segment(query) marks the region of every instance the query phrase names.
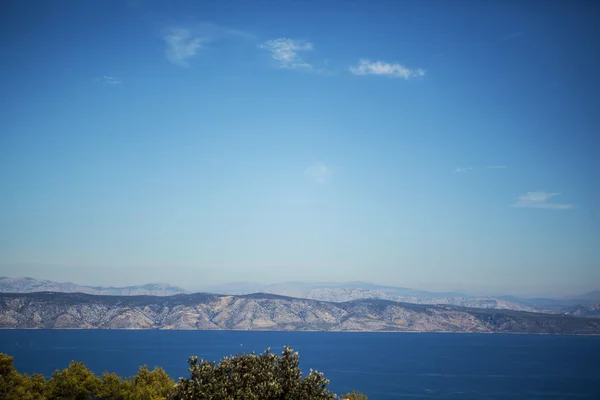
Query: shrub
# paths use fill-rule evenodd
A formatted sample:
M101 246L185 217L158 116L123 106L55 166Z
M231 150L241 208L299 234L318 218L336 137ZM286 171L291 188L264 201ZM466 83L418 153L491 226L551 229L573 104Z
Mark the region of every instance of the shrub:
M81 362L72 361L67 369L60 371L56 371L47 384L47 395L49 398L56 399L82 400L95 399L100 391L102 381Z
M321 373L311 370L309 374L303 378L299 365L299 355L286 346L279 357L268 350L259 355L251 354L226 357L218 364L193 357L188 360L191 377L179 381L174 392L170 397L171 400L190 400L195 399L228 400L240 399L249 400L306 400L310 399L319 400L335 399L335 395L326 388L329 382Z
M368 397L365 395L356 391L357 390L353 390L353 391L343 396L341 396L341 399L354 400L368 400Z
M259 355L249 354L226 357L218 364L192 357L188 361L191 378L182 379L176 384L162 368L154 368L151 372L146 365L139 368L137 375L124 380L116 374L105 372L99 378L81 362L72 361L69 366L61 371L57 370L48 381L40 374L31 375L19 374L14 368L14 358L0 353L0 399L5 400L188 400L322 400L333 400L337 397L326 388L329 382L321 373L312 370L304 378L299 367L299 355L286 346L281 355L275 355L268 350ZM353 392L341 397L353 400L367 400L367 396Z

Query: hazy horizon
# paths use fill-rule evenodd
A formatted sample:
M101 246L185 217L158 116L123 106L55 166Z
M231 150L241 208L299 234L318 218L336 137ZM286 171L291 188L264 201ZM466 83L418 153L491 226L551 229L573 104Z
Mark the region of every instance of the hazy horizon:
M361 281L284 281L264 283L251 281L226 281L219 283L189 287L184 285L175 285L166 281L131 282L128 284L110 285L99 285L92 282L85 283L72 281L59 281L29 276L0 276L0 278L19 279L33 278L33 279L50 281L63 284L66 283L89 287L118 288L137 287L150 284L167 285L180 288L190 293L200 292L204 291L215 292L222 289L224 292L239 291L243 291L244 293L257 292L263 288L272 287L281 287L287 285L302 285L320 287L338 287L342 288L355 287L367 288L373 290L380 290L380 288L389 287L408 289L417 291L430 292L433 294L446 293L450 294L474 296L511 296L527 298L541 297L558 299L562 298L575 297L591 293L600 291L599 289L594 289L584 292L562 292L558 291L550 292L532 292L526 293L510 291L506 292L499 291L473 290L456 288L453 290L447 290L422 287L410 287L391 285L379 282ZM372 286L379 286L379 288Z
M157 1L43 2L3 1L0 16L4 54L0 85L5 99L0 116L0 275L23 276L95 286L123 286L162 281L188 290L233 281L274 283L289 281L361 281L426 290L513 294L522 296L579 294L599 289L600 275L600 53L599 8L591 3L519 1L491 2L353 1L303 2L291 1L163 2Z

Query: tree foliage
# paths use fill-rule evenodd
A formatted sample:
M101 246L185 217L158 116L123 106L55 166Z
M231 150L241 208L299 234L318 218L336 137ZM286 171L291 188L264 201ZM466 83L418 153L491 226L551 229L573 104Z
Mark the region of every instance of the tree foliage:
M261 355L254 354L242 355L225 358L218 364L193 357L188 360L191 377L186 379L181 379L170 399L175 400L190 400L195 399L218 400L232 400L236 399L255 400L306 400L310 399L321 400L335 399L335 395L326 388L329 382L320 372L312 371L303 379L299 365L299 355L286 346L280 357L267 350Z
M40 400L45 399L46 381L42 375L38 374L34 374L30 376L26 374L19 374L14 368L14 358L4 354L0 354L0 399L13 400L13 399L26 400Z
M81 362L72 361L68 368L55 372L52 376L47 385L47 397L54 399L85 400L97 398L97 395L100 391L102 381Z
M368 397L365 395L356 391L357 390L352 390L354 391L350 392L343 396L341 396L342 399L349 400L368 400Z
M169 394L173 392L175 385L174 381L169 376L162 368L154 368L151 372L146 365L139 368L138 373L134 378L128 381L130 392L135 399L140 400L165 400L168 398Z
M329 383L322 373L311 370L309 374L303 377L299 365L299 354L286 346L280 356L268 351L258 355L256 353L226 357L217 363L192 357L188 360L191 376L176 383L169 376L161 367L149 370L147 366L141 366L135 376L124 379L113 373L104 372L101 376L97 376L81 362L72 361L68 367L62 370L57 370L48 380L40 374L20 374L15 370L13 357L0 353L0 399L5 400L179 400L205 399L210 400L328 400L338 398L326 388ZM366 400L367 396L353 392L341 397L353 400Z

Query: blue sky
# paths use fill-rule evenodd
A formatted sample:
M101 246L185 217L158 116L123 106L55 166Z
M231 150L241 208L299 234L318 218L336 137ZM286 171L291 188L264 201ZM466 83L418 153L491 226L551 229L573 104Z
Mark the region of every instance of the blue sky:
M600 72L599 9L592 2L522 1L491 2L355 1L251 1L173 2L139 1L4 1L0 15L2 56L0 127L0 275L34 277L87 284L122 285L159 281L194 289L229 281L366 281L425 289L537 295L575 293L600 288Z

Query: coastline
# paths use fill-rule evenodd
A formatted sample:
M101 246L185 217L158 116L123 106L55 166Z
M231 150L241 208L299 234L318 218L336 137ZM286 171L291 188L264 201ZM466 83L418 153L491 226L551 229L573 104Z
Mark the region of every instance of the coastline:
M264 329L171 329L149 328L0 328L0 331L76 331L154 331L167 332L171 331L178 332L262 332L285 333L289 332L302 333L332 333L355 334L365 333L384 334L446 334L477 335L534 335L557 336L583 336L600 337L600 333L596 334L578 333L569 333L523 332L497 332L491 331L485 332L479 331L475 332L465 331L405 331L363 330L286 330Z

